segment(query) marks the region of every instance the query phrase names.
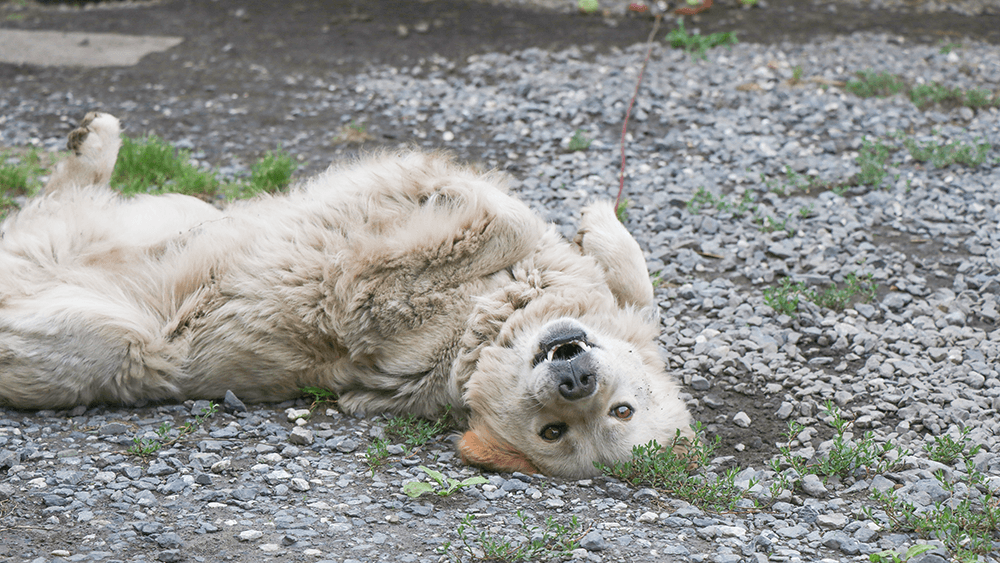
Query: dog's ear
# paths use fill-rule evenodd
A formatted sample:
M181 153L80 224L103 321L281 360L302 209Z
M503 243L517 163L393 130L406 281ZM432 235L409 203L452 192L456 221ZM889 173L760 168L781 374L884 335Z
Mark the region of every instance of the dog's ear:
M587 206L583 211L580 228L574 240L584 254L592 257L598 262L605 272L607 284L614 295L619 306L631 305L640 308L654 307L654 295L653 288L641 249L635 240L617 219L613 206L610 202L597 202Z
M530 474L540 473L525 455L508 444L494 437L489 430L473 428L467 431L458 442L457 449L463 461L467 464L498 472L520 472Z

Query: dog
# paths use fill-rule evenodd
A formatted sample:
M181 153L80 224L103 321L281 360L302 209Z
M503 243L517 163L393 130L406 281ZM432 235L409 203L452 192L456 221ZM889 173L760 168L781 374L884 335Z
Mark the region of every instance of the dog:
M175 194L123 197L108 187L120 143L119 121L107 113L91 113L70 137L71 154L54 173L44 192L0 224L0 405L24 409L61 409L79 405L217 399L230 390L247 402L280 401L298 397L307 385L337 392L339 407L349 414L389 413L436 417L448 404L462 433L456 449L466 463L495 471L517 471L580 478L596 474L595 464L630 459L633 446L691 436L690 416L658 352L658 309L641 249L617 219L611 203L593 203L584 209L576 238L567 240L508 192L503 174L477 172L442 155L412 152L371 156L347 167L333 167L282 195L264 195L220 209L197 198Z

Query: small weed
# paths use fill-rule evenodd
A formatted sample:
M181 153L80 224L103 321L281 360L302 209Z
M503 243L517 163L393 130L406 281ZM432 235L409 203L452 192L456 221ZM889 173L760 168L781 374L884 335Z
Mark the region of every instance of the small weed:
M336 403L338 397L336 393L327 389L323 388L307 386L307 387L300 388L300 392L304 395L311 397L310 413L314 412L323 405L331 405Z
M794 66L793 69L793 75L790 82L793 85L801 84L804 71L802 66Z
M663 448L655 441L633 447L631 460L617 461L609 465L595 464L602 472L634 486L656 488L675 498L681 499L703 508L719 510L730 510L736 506L736 502L743 497L744 490L735 484L737 469L733 468L722 475L692 475L690 467L705 467L720 443L721 437L713 443L705 443L701 424L695 423L695 436L692 440L680 439L679 434L669 446ZM685 453L676 453L673 448L679 445L686 449Z
M733 32L715 33L705 36L696 33L690 35L685 28L683 19L677 19L678 27L667 33L665 39L673 48L682 48L691 53L692 58L699 57L703 59L707 59L706 51L710 48L721 46L731 46L738 43L736 36Z
M577 129L569 141L567 149L569 152L584 151L588 150L593 140L584 135L582 130Z
M963 98L963 94L961 90L957 88L950 88L937 83L915 85L910 91L909 96L915 106L922 108L935 104L950 101L961 103Z
M967 454L965 451L968 445L968 435L971 429L969 428L963 428L958 441L954 440L950 435L946 434L934 437L935 442L933 445L929 444L925 444L924 448L930 458L935 461L948 465L952 465L956 461L960 459L971 459L982 449L977 445L971 448Z
M942 542L955 556L956 560L966 562L982 561L983 556L994 552L994 539L1000 535L1000 490L988 483L985 475L978 470L972 460L967 458L964 474L958 482L948 481L943 471L936 472L935 476L943 489L952 495L945 502L936 502L932 508L920 508L897 497L894 489L883 493L875 489L871 495L879 504L887 519L886 526L895 531L913 531L922 537L935 539ZM869 520L877 518L870 508L864 511Z
M201 414L197 415L193 421L189 421L178 429L175 437L167 439L170 433L174 430L170 424L165 422L156 430L157 438L133 438L133 444L126 451L130 454L143 457L150 455L164 447L169 447L179 442L187 436L193 433L204 424L207 419L218 412L218 405L210 402L208 407L202 409Z
M814 204L808 204L808 205L801 207L798 211L800 218L805 219L809 218L812 214L814 210Z
M890 154L890 147L877 140L874 143L863 137L862 146L856 161L861 170L856 179L858 183L876 188L881 187L888 173L886 167Z
M663 283L662 274L662 270L657 271L650 274L650 280L652 285L654 289L659 288Z
M598 11L600 7L598 0L578 0L578 8L581 12L586 14L590 14L594 13Z
M884 72L877 73L870 69L855 73L858 78L850 80L845 85L846 90L860 97L887 97L898 93L904 90L905 86L905 82L900 77Z
M473 515L466 515L456 530L458 542L447 541L439 548L439 552L447 556L450 561L456 562L476 559L484 561L507 562L529 562L568 558L573 550L578 547L578 537L582 528L576 516L572 516L569 524L560 524L549 515L542 526L529 524L527 515L519 509L516 514L521 528L514 533L523 539L511 539L477 527Z
M411 498L416 498L425 493L431 492L444 497L450 496L462 488L487 483L487 479L481 476L476 476L470 477L461 481L446 476L440 472L428 468L424 466L418 466L418 469L422 470L435 481L437 485L433 483L422 481L412 481L403 486L403 492Z
M626 224L628 220L628 207L630 203L630 199L624 198L616 205L615 212L616 216L620 223Z
M814 463L808 464L807 460L793 454L790 450L790 443L797 438L804 428L794 421L790 421L785 443L779 446L779 457L772 460L772 469L778 472L782 463L792 468L799 475L814 474L827 477L833 476L846 477L859 470L864 470L867 475L881 474L894 470L900 462L901 458L910 452L887 443L880 445L876 444L873 432L868 432L858 441L852 441L845 435L851 422L843 418L839 410L830 400L825 403L825 412L830 418L829 424L837 431L830 451ZM895 456L889 455L893 451L897 452Z
M875 299L877 291L877 286L871 273L863 278L858 278L854 272L845 276L845 287L839 288L832 286L820 292L815 290L808 290L803 294L808 300L819 306L839 311L845 309L852 301L857 300L869 303Z
M907 549L902 555L893 550L886 550L869 555L869 561L873 563L904 563L922 554L936 548L932 545L922 544L917 544Z
M962 44L955 42L946 42L946 40L941 40L941 46L939 50L940 54L949 54L953 50L962 48Z
M421 447L432 439L446 430L449 426L450 404L441 415L434 422L429 420L411 415L394 416L389 419L385 427L385 433L401 440L411 448Z
M801 295L807 289L804 282L793 283L790 278L784 278L778 286L767 288L763 290L763 295L765 303L778 313L793 316L796 312Z
M993 95L989 90L974 89L964 92L964 105L973 108L1000 107L1000 94Z
M377 469L385 465L389 456L388 447L388 441L382 438L377 438L367 448L365 460L373 477Z
M970 167L976 167L986 162L988 155L994 147L989 143L968 144L961 142L952 142L941 144L930 141L922 143L908 137L903 143L913 159L920 162L930 162L934 167L941 168L957 163Z
M280 148L276 151L269 151L264 158L254 164L251 169L251 176L242 196L248 197L263 193L270 193L278 191L288 186L293 172L297 168L297 164L291 156L284 152Z
M741 196L739 201L735 204L728 201L723 197L714 195L703 187L699 187L695 192L687 204L688 213L697 214L706 208L714 208L723 212L730 212L737 216L742 216L749 212L756 212L756 207L754 204L756 198L752 191L745 191Z
M349 124L342 126L338 135L334 140L335 143L354 144L362 144L368 141L374 140L375 137L369 133L365 125L352 120Z
M770 216L759 216L754 219L761 227L761 231L766 233L783 230L792 235L794 234L794 230L787 226L787 219L779 221Z

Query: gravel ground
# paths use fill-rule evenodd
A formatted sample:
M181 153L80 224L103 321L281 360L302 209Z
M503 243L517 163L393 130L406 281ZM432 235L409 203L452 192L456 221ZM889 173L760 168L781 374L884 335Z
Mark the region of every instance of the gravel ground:
M983 448L972 460L994 491L1000 486L1000 329L1000 166L1000 111L947 106L918 109L904 96L862 99L844 91L843 82L865 67L899 74L911 84L936 81L959 88L1000 91L1000 47L968 40L948 51L886 35L851 35L804 44L752 45L709 51L705 61L661 46L654 49L632 118L627 144L628 227L645 249L650 270L659 272L663 350L696 418L721 442L707 473L738 467L738 483L751 488L739 511L707 512L653 489L637 489L603 477L582 481L486 474L489 482L446 497L411 500L401 493L405 482L427 479L418 464L461 478L481 473L459 465L446 435L408 456L396 444L388 466L369 472L363 454L385 426L380 418L352 419L324 407L302 425L293 420L305 402L244 406L232 400L186 438L144 459L125 453L135 438L156 438L161 427L176 431L203 411L203 403L30 412L0 410L0 553L4 561L436 561L468 513L485 534L521 541L533 534L519 525L519 510L530 524L579 522L580 547L571 557L595 561L865 561L870 553L929 541L887 528L869 491L890 489L920 508L983 496L976 487L945 491L932 475L936 470L960 480L967 468L931 462L923 446L968 429L967 441ZM180 88L155 79L124 92L115 87L120 70L6 69L0 88L0 146L59 148L72 122L96 105L125 118L133 134L153 130L229 175L246 174L250 159L279 144L300 160L306 173L358 148L339 141L342 124L363 123L378 145L444 147L465 159L510 171L515 192L571 235L579 209L594 197L614 197L620 163L618 136L646 46L604 52L588 47L479 54L462 60L426 57L401 65L373 65L354 72L302 72L240 52L241 62L216 73L207 62L224 53L174 52L173 65L196 77ZM790 420L806 428L787 448L816 460L832 448L827 400L852 421L848 437L871 431L874 441L908 449L892 472L821 480L806 477L796 489L770 492L778 477L770 468ZM983 164L936 167L915 161L904 148L893 152L881 187L858 185L858 154L874 139L901 148L900 133L919 142L989 144ZM786 277L816 288L854 275L871 275L878 289L874 300L836 311L802 300L794 314L781 314L765 304L764 292ZM586 152L565 150L577 130L594 141ZM943 561L951 554L941 548L924 557L925 563ZM703 208L689 204L701 188Z

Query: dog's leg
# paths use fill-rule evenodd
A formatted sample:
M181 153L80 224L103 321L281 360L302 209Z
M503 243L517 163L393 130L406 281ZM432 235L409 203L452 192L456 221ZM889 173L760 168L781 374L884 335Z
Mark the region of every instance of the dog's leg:
M99 112L89 112L81 122L79 127L70 132L67 147L71 152L67 159L58 165L45 187L45 194L51 194L71 186L105 185L110 180L121 144L119 120L110 114Z
M584 254L592 256L600 265L606 274L606 281L620 306L630 305L641 308L654 306L654 295L652 285L642 252L636 241L618 220L611 204L606 202L599 202L587 206L583 211L580 228L574 240Z

